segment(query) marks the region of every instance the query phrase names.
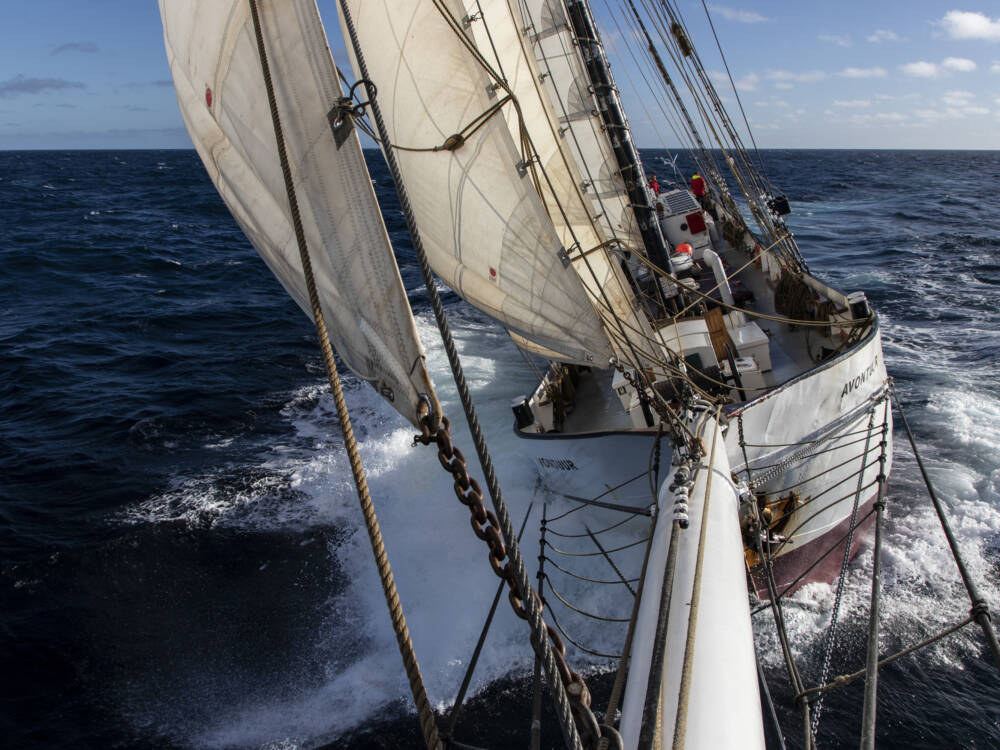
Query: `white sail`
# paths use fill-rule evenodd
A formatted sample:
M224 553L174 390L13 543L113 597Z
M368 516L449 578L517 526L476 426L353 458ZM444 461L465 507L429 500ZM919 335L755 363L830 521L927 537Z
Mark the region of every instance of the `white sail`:
M553 104L566 145L583 178L582 185L597 209L597 219L608 237L620 239L632 248L642 248L643 244L613 149L602 119L580 52L569 23L563 0L518 0L525 23L525 34L530 42L541 73L540 79Z
M327 113L343 95L314 0L267 0L259 3L262 30L298 202L324 315L335 348L347 366L369 382L409 420L417 424L420 395L426 395L436 408L436 398L424 365L424 355L357 137L352 132L338 149ZM246 0L159 0L166 49L183 118L195 146L218 191L248 238L296 302L311 316L308 297L280 164L249 4Z
M475 56L475 46L462 30L463 7L453 0L413 3L396 0L346 0L371 80L378 86L378 100L427 256L435 272L460 295L511 330L569 359L605 366L612 351L600 321L574 271L564 263L564 247L532 183L500 111L494 110L500 98Z
M634 361L636 357L622 339L626 337L638 341L653 337L644 315L637 314L633 292L626 281L618 259L605 242L614 237L604 231L597 216L601 212L584 191L584 179L572 157L547 91L539 82L545 80L525 31L529 27L515 0L476 0L479 18L469 24L479 49L505 81L517 100L518 106L504 108L505 119L515 141L527 135L541 168L537 178L540 195L564 245L572 249L570 257L593 302L602 315L619 357Z

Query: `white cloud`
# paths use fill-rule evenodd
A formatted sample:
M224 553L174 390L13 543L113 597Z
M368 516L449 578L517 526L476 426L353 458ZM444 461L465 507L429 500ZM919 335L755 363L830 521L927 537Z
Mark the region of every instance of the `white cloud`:
M964 58L947 57L942 63L942 66L947 69L959 72L969 72L973 71L978 67L974 61Z
M775 89L786 90L794 88L793 84L785 82L777 82L773 85Z
M874 98L879 101L885 101L900 100L902 101L917 100L921 98L921 93L911 92L910 93L898 95L892 95L881 93L874 94Z
M796 72L781 70L768 70L766 76L769 80L790 83L807 83L822 80L826 78L827 74L818 70L802 72Z
M880 67L868 68L863 68L849 67L836 74L840 76L850 78L869 78L884 77L888 74L885 69Z
M871 100L859 99L857 100L837 100L833 102L834 106L846 108L862 108L871 106Z
M929 109L918 109L913 111L913 115L922 120L929 121L935 121L944 119L948 116L943 110Z
M822 34L817 36L819 40L829 42L838 46L845 47L852 47L851 37L847 35L834 35Z
M977 69L977 65L974 61L964 58L949 57L939 63L920 61L904 64L899 67L906 76L921 78L941 78L946 76L951 72L970 72Z
M754 105L762 108L773 107L787 108L791 106L787 101L772 97L770 101L762 100L754 102Z
M1000 61L997 61L992 64L990 68L991 72L996 73L1000 73Z
M919 62L908 63L901 66L901 69L905 75L912 77L929 78L936 78L942 75L941 67L935 63L924 61L917 61Z
M913 115L926 122L937 122L943 120L955 120L962 119L968 116L981 116L990 114L990 109L976 102L976 94L970 91L962 90L949 90L941 98L938 104L933 108L925 108L914 110Z
M992 19L983 13L952 10L945 14L939 23L944 29L947 35L954 39L978 39L990 41L1000 41L1000 18Z
M953 107L961 107L968 106L970 102L975 96L972 92L961 90L952 90L945 93L941 101L948 106Z
M736 81L735 84L738 91L756 91L760 80L759 76L754 73L749 73L741 79Z
M854 113L847 121L853 124L867 126L877 123L891 123L899 125L904 125L908 123L910 116L899 112L888 112L871 114L867 113Z
M902 38L891 30L879 29L872 34L866 37L869 42L876 43L898 41L902 41Z
M727 20L751 24L755 23L768 22L770 19L754 11L740 9L736 9L724 6L708 5L709 9L713 12L717 13Z
M735 81L735 85L738 91L748 92L757 90L761 78L756 74L751 72L740 79ZM730 89L730 79L728 75L720 71L709 71L708 76L715 82L716 86L726 90Z

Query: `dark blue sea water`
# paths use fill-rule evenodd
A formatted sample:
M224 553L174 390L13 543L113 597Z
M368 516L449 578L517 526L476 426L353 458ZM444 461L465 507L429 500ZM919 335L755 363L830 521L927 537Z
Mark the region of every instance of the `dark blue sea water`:
M193 151L0 152L0 675L0 746L23 748L261 748L418 746L419 740L360 519L311 326L258 259L218 198ZM813 270L844 291L865 290L882 317L886 357L976 577L997 611L1000 521L1000 152L766 151L768 175L792 200L791 226ZM348 397L431 698L440 709L452 701L494 589L488 566L431 455L410 448L410 427L352 377L345 374ZM975 633L968 629L942 645L887 667L880 678L879 746L885 748L987 748L1000 746L1000 681ZM907 645L964 616L969 608L900 432L892 480L884 573L886 586L884 652ZM517 472L509 431L508 399L532 386L532 374L499 329L449 294L449 313L510 494L530 494L532 485ZM521 623L502 611L474 687L480 693L462 723L461 739L493 747L526 746L529 655ZM373 156L372 170L442 399L454 408L455 399L385 168ZM854 561L833 675L863 666L869 552ZM792 642L813 681L833 590L817 585L791 613ZM820 732L821 747L857 747L860 687L828 700ZM774 639L765 626L757 638L778 699L789 699ZM574 663L591 664L596 706L604 703L611 678L578 654ZM644 154L650 168L667 175L660 151ZM557 744L558 729L546 723L545 743ZM792 737L794 714L782 712Z

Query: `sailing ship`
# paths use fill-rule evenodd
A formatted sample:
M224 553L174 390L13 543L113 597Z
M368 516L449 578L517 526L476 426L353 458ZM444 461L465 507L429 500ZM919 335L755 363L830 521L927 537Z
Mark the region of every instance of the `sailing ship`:
M638 605L619 731L625 747L636 747L650 730L650 695L667 736L684 725L691 746L763 746L745 571L756 596L773 599L811 580L830 580L856 549L889 472L892 432L878 320L862 293L838 291L812 276L785 221L789 202L775 191L726 112L674 2L663 2L643 17L629 0L621 8L647 46L651 68L702 180L651 190L618 94L594 15L585 0L432 0L425 2L339 0L335 6L354 72L337 70L315 0L160 0L166 48L182 114L198 153L236 221L294 300L314 319L323 318L340 360L420 430L443 417L358 137L359 128L375 138L389 164L414 243L440 281L503 326L540 373L537 389L513 400L514 430L549 493L603 514L621 512L615 493L648 476L654 452L665 476L646 513L662 519L650 536L644 591ZM697 666L679 657L662 664L662 648L685 655L694 647L686 608L698 595L706 604ZM719 723L704 707L722 700L733 720ZM657 686L689 686L690 703L673 689L648 690L654 672Z

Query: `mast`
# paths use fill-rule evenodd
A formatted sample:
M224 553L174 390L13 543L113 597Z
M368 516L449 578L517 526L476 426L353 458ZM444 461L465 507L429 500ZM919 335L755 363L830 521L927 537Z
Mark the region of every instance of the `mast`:
M646 190L644 169L632 138L590 7L585 0L566 0L566 7L573 31L579 43L603 121L607 131L648 256L659 268L669 268L667 248L657 222Z
M707 150L699 132L683 100L664 64L633 1L628 0L629 7L644 37L651 56L662 78L671 91L672 95L688 126L690 132L702 152L707 154Z

